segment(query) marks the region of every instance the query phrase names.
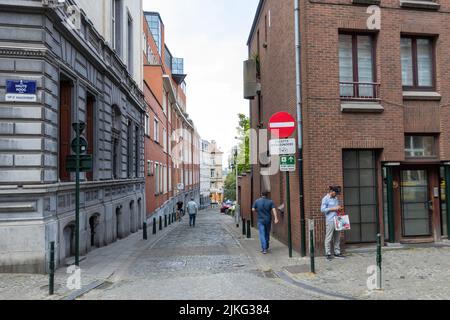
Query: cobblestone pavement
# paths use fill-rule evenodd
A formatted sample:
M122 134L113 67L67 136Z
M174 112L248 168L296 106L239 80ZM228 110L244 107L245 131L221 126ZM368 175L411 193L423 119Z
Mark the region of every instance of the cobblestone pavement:
M307 299L319 299L320 295L308 292L281 280L258 269L252 258L248 256L235 237L228 230L223 223L230 221L230 217L225 217L217 213L217 209L199 213L196 229L190 228L187 219L153 246L142 252L129 262L127 266L117 273L110 283L85 295L80 299L142 299L197 300L260 299L264 300Z
M295 275L294 278L314 286L330 291L352 296L359 299L406 300L450 300L450 248L446 247L437 248L430 247L428 248L417 248L397 250L387 250L383 251L382 282L383 289L379 291L369 291L367 285L368 276L367 271L369 266L376 265L376 256L375 252L359 253L350 253L346 260L335 260L329 262L322 258L318 258L317 275L303 274Z
M450 299L450 246L435 246L393 249L383 248L383 291L369 291L367 287L367 268L376 262L376 250L364 248L348 254L347 259L329 262L321 257L316 259L316 275L309 273L309 258L301 258L295 251L293 258L289 258L287 247L273 238L268 256L260 253L257 229L252 230L253 239L247 239L236 226L233 219L214 210L200 212L196 229L189 228L187 218L181 223L173 224L156 235L149 235L149 241L142 241L142 231L106 247L91 252L81 264L83 287L99 280L104 282L101 286L80 297L85 300L110 299L200 300L254 300L343 299ZM0 300L15 299L61 299L72 293L65 285L67 279L66 268L61 268L56 275L56 295L48 298L48 276L0 274Z

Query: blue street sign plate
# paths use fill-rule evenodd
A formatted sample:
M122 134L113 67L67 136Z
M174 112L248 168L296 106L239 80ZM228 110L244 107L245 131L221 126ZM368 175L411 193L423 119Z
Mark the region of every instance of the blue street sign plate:
M6 80L6 94L5 99L6 101L29 102L37 102L37 81L33 80Z

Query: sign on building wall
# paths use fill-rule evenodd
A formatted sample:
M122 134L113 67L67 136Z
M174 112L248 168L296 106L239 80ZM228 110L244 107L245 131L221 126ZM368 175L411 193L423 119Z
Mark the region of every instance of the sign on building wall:
M5 101L10 102L37 102L37 81L27 80L6 80L6 92Z

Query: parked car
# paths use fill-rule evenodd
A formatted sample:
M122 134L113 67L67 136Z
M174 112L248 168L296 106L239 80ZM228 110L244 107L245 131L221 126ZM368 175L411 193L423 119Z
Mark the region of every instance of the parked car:
M229 209L230 209L232 205L230 204L224 203L221 208L220 211L222 213L227 214Z

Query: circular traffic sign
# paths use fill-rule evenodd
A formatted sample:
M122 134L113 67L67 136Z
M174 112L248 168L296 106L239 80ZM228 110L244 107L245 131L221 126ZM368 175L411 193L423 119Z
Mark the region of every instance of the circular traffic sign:
M295 131L296 127L296 121L294 117L290 114L286 112L281 112L274 114L271 118L269 122L269 129L272 135L281 139L285 139L291 137Z
M88 147L88 143L86 139L84 137L80 137L79 140L79 153L81 154L85 154L87 151ZM77 139L76 138L72 141L71 145L73 153L77 153Z

